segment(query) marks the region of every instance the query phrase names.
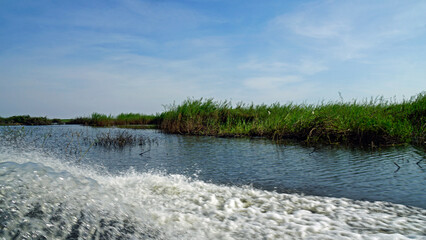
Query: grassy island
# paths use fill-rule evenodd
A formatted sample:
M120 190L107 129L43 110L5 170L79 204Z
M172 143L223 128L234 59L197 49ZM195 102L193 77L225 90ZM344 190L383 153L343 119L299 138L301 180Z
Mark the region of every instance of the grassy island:
M161 114L161 129L169 133L233 137L248 136L260 136L276 140L289 139L294 139L308 143L317 143L336 144L341 143L361 145L387 145L409 143L424 145L426 138L426 95L423 93L401 103L394 103L378 98L362 102L354 101L350 103L328 103L317 105L303 105L290 104L282 105L278 103L270 105L255 105L238 104L234 107L228 102L216 102L211 99L203 100L187 100L178 106L172 105L169 110Z

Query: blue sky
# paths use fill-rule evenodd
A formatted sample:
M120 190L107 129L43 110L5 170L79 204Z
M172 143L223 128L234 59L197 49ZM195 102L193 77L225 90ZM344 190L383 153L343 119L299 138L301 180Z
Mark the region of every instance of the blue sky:
M24 114L63 118L83 116L96 112L114 115L129 112L150 114L163 111L166 104L179 103L190 97L260 104L277 102L314 103L339 100L339 91L346 101L380 96L399 99L408 98L426 90L426 1L253 1L192 0L180 1L138 1L134 0L112 1L93 1L1 0L0 7L0 117Z

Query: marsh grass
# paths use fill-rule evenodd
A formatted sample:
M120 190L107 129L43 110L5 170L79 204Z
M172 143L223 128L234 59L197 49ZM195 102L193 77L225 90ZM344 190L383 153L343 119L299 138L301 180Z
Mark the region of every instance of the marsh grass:
M199 135L208 135L228 137L251 136L258 136L270 138L275 140L294 139L311 144L321 143L332 144L347 143L361 145L389 145L405 143L410 143L424 145L426 132L426 93L422 93L400 103L389 101L382 98L376 98L362 101L321 103L316 105L303 104L299 105L290 103L285 105L277 103L270 105L249 105L241 103L234 106L228 101L221 102L210 99L188 99L180 105L172 105L160 116L162 120L160 127L166 132L171 133Z

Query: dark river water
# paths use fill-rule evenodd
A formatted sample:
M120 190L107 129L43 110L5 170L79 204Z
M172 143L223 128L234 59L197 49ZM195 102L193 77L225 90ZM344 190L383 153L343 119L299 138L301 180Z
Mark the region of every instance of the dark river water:
M279 144L263 139L239 139L169 135L153 130L139 130L72 126L3 127L0 145L0 182L1 186L0 237L30 239L35 236L40 237L76 238L114 239L118 236L133 238L170 239L295 239L328 237L334 239L372 238L385 239L424 238L426 233L426 154L423 148L408 146L371 150L324 146L319 148L307 147L296 144ZM93 140L100 136L111 135L125 132L144 139L145 143L122 147L107 147L94 144ZM18 219L28 219L29 226L23 226ZM62 223L51 222L57 214L57 219L63 219ZM130 227L125 224L129 221L133 223Z

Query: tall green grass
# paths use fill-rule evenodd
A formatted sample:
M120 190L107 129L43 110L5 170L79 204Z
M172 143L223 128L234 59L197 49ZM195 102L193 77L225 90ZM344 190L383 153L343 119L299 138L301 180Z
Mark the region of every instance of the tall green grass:
M314 105L300 104L291 104L282 105L278 103L270 105L249 105L240 103L234 106L228 101L221 102L210 99L188 99L180 105L171 105L160 117L162 121L160 126L165 132L183 134L225 136L262 136L277 140L284 139L294 139L304 141L308 143L325 143L329 144L348 143L365 145L392 144L407 143L424 144L426 132L426 96L424 92L401 103L387 101L382 98L377 98L360 102L331 102Z

